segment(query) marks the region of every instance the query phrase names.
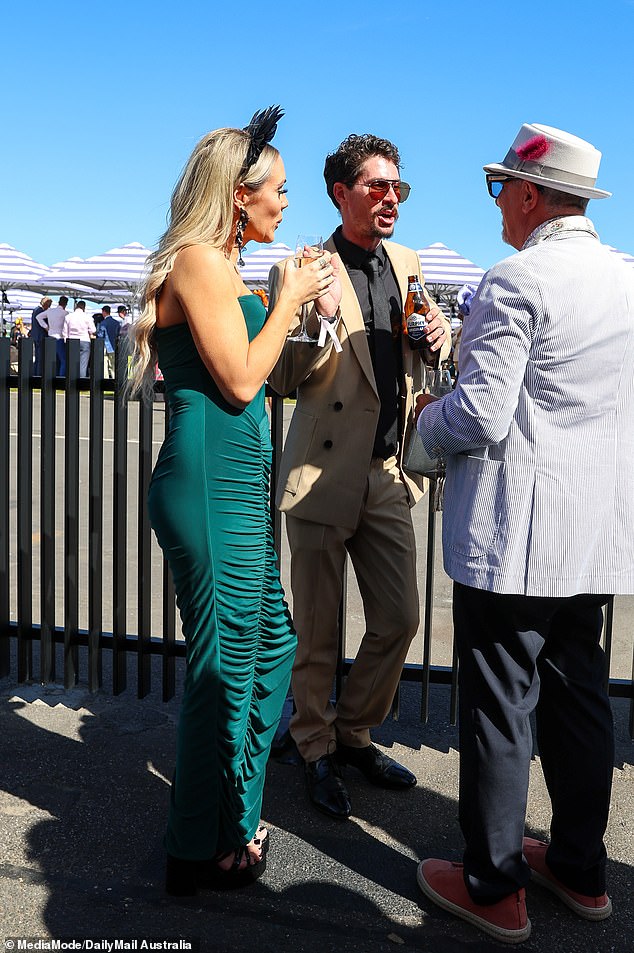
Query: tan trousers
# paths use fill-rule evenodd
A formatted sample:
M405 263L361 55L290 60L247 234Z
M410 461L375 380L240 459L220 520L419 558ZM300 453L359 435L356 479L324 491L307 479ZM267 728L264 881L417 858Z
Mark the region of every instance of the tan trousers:
M299 641L291 685L297 710L290 723L290 731L304 760L313 761L334 750L337 737L346 745L362 747L370 743L370 729L382 723L391 706L408 649L419 625L419 605L416 574L416 545L407 495L394 457L386 461L374 459L369 472L365 499L357 526L346 527L328 526L287 516L286 524L291 554L291 584L293 595L293 618ZM359 650L335 707L330 700L338 659L338 616L346 556L349 552L363 602L366 628Z

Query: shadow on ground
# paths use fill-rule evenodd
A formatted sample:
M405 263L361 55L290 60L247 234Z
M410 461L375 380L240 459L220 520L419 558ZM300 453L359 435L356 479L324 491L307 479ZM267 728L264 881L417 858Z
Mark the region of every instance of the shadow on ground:
M259 884L237 893L207 893L181 903L166 899L162 891L163 851L161 842L174 755L177 700L164 704L154 696L142 700L51 688L18 688L5 680L0 683L1 710L0 833L3 845L0 866L3 936L199 938L201 949L221 953L243 949L300 953L369 953L397 948L425 951L484 953L501 947L436 909L419 894L415 879L416 860L429 854L459 859L462 843L457 822L457 731L447 724L448 690L432 688L429 724L418 721L418 695L404 687L400 722L387 721L375 738L416 773L420 784L406 792L376 791L351 768L346 776L353 802L353 819L341 824L317 814L308 806L301 769L296 764L270 763L263 814L273 831L269 870ZM533 936L523 948L529 951L625 953L632 947L632 745L627 736L627 705L616 701L619 761L615 776L615 802L609 832L610 880L615 916L601 924L585 924L537 887L529 891ZM531 784L530 833L543 836L549 817L537 761Z

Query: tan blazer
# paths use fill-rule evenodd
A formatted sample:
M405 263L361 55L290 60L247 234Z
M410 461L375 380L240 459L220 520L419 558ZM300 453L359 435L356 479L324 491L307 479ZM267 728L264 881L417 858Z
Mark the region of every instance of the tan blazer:
M337 333L343 348L341 353L335 352L330 338L322 349L313 344L287 342L276 366L269 376L270 385L283 397L297 391L297 402L283 451L276 503L281 510L299 518L330 525L355 526L360 512L371 460L379 410L379 402L362 314L355 291L346 270L341 268L342 295ZM423 390L424 378L420 352L415 352L403 341L403 364L405 383L403 420L404 431L399 442L398 461L401 468L403 451L412 428L415 396ZM397 279L402 300L406 300L408 275L417 274L422 279L419 257L414 250L386 241L384 245ZM423 477L400 470L412 506L425 491ZM279 263L271 271L269 283L270 308L275 304L282 273ZM448 324L441 359L448 355L450 346L450 329ZM324 247L334 253L336 249L331 236ZM317 326L313 308L309 320L314 330ZM295 333L299 323L298 315L288 333Z

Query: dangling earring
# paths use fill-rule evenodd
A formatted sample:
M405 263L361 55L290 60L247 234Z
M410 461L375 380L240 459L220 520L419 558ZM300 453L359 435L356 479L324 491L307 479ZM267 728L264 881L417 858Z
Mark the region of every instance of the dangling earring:
M242 255L242 251L244 247L243 237L246 226L249 221L249 217L244 208L240 212L239 218L236 227L236 234L235 241L238 248L239 255L238 256L238 264L241 268L245 265Z

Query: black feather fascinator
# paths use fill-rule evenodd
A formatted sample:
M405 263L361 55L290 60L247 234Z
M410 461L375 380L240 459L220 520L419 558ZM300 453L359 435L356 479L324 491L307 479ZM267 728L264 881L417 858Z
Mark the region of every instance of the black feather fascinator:
M264 148L273 138L276 132L278 122L284 114L283 110L278 104L256 112L244 130L250 137L250 141L245 162L241 171L241 175L245 174L258 160Z

